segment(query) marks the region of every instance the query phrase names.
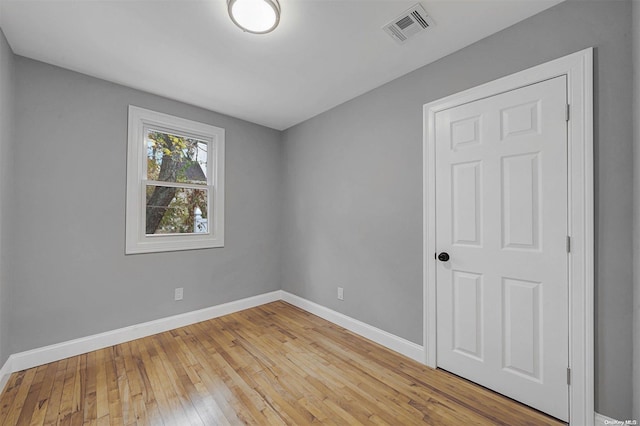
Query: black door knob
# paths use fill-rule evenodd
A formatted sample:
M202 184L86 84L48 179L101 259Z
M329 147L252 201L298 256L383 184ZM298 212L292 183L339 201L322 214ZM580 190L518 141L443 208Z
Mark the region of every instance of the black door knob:
M438 260L442 261L443 262L447 262L450 258L449 254L445 252L441 252L438 256Z

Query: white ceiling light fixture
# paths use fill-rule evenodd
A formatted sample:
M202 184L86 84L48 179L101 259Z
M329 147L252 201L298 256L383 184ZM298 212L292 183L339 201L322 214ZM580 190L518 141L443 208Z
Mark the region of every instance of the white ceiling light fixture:
M228 10L231 20L240 28L246 32L257 34L264 34L273 31L278 25L280 18L280 6L277 0L228 0Z

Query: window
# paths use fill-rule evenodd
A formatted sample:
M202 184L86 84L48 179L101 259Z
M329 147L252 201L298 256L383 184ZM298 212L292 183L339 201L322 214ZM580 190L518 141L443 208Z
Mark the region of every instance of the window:
M129 105L129 121L127 171L126 242L126 254L222 247L224 243L224 129L136 107Z

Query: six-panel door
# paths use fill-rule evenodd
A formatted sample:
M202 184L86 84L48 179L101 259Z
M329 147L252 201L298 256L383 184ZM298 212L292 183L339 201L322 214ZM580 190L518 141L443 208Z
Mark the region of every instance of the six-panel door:
M438 250L450 254L449 262L437 261L437 362L438 366L562 419L568 421L568 391L567 378L568 356L567 177L566 77L563 76L436 113L436 237Z

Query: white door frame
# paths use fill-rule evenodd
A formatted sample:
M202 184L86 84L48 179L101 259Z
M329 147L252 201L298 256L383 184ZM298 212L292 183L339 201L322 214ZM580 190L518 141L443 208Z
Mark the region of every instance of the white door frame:
M571 370L571 384L569 388L569 416L571 424L590 426L594 424L594 194L593 153L593 47L575 53L424 105L423 166L423 297L425 362L429 367L437 368L436 349L436 261L434 256L437 251L435 236L435 114L440 111L563 75L567 75L567 99L570 106L570 119L568 123L568 231L571 238L571 251L569 255L569 366Z

